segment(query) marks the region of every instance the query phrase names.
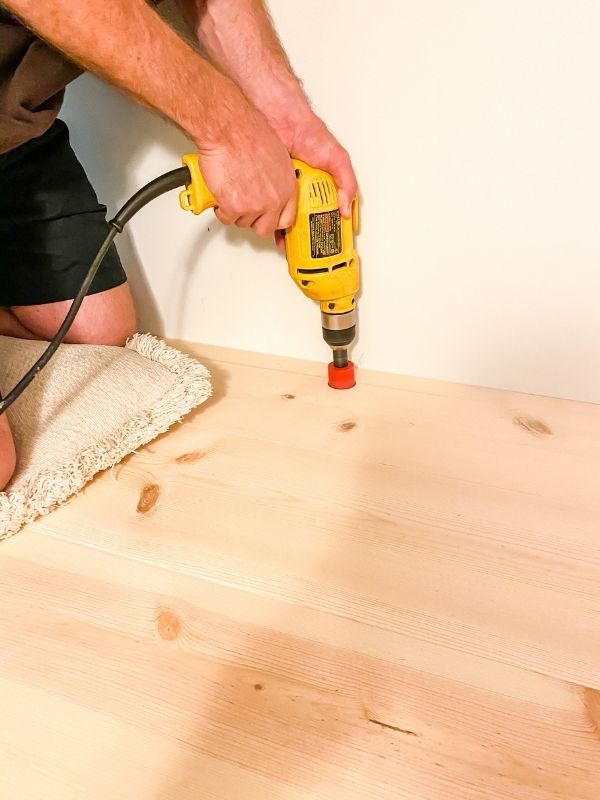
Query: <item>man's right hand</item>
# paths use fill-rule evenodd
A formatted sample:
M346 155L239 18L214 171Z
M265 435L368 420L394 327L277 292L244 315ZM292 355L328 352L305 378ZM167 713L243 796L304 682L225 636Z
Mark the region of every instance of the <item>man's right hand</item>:
M222 223L251 229L262 238L272 236L275 231L289 227L294 223L296 212L296 184L293 166L288 152L263 115L239 96L233 114L234 119L214 146L207 148L206 144L198 143L199 161L203 176L217 203L215 213Z

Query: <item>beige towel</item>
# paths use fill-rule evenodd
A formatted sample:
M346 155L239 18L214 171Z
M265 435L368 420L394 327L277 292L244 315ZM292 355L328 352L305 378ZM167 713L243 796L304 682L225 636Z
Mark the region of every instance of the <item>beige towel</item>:
M87 345L62 345L46 367L7 412L16 444L18 461L16 472L6 491L0 494L0 540L16 532L25 524L50 511L76 493L98 472L117 464L124 456L149 442L210 396L211 392L210 375L203 365L148 334L136 334L124 348ZM6 394L41 353L46 344L0 336L0 393Z

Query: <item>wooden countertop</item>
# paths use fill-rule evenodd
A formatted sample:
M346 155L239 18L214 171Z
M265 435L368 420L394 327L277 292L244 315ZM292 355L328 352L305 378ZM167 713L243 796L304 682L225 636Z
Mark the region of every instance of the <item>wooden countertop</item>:
M597 800L600 796L600 406L365 372L354 391L328 390L323 365L202 346L183 345L214 372L215 396L179 426L97 479L74 501L0 546L0 798L10 800L188 800L470 800Z

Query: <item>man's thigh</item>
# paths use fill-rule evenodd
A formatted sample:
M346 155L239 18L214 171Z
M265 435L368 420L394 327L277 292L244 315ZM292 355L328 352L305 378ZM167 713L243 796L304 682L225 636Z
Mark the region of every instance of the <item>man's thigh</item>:
M12 307L54 305L74 297L107 231L106 208L100 203L70 145L67 127L59 119L45 134L0 157L0 307ZM90 297L124 285L126 278L114 245L105 258L90 289ZM103 310L114 301L102 299L86 305ZM120 303L129 292L123 288L116 296ZM41 316L51 317L54 312L47 310Z

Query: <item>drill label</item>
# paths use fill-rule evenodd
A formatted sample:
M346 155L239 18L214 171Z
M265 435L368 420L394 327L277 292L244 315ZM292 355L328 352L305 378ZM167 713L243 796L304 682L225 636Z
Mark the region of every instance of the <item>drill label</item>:
M310 214L309 218L310 228L311 258L315 259L327 257L341 253L341 226L340 211L336 210Z

